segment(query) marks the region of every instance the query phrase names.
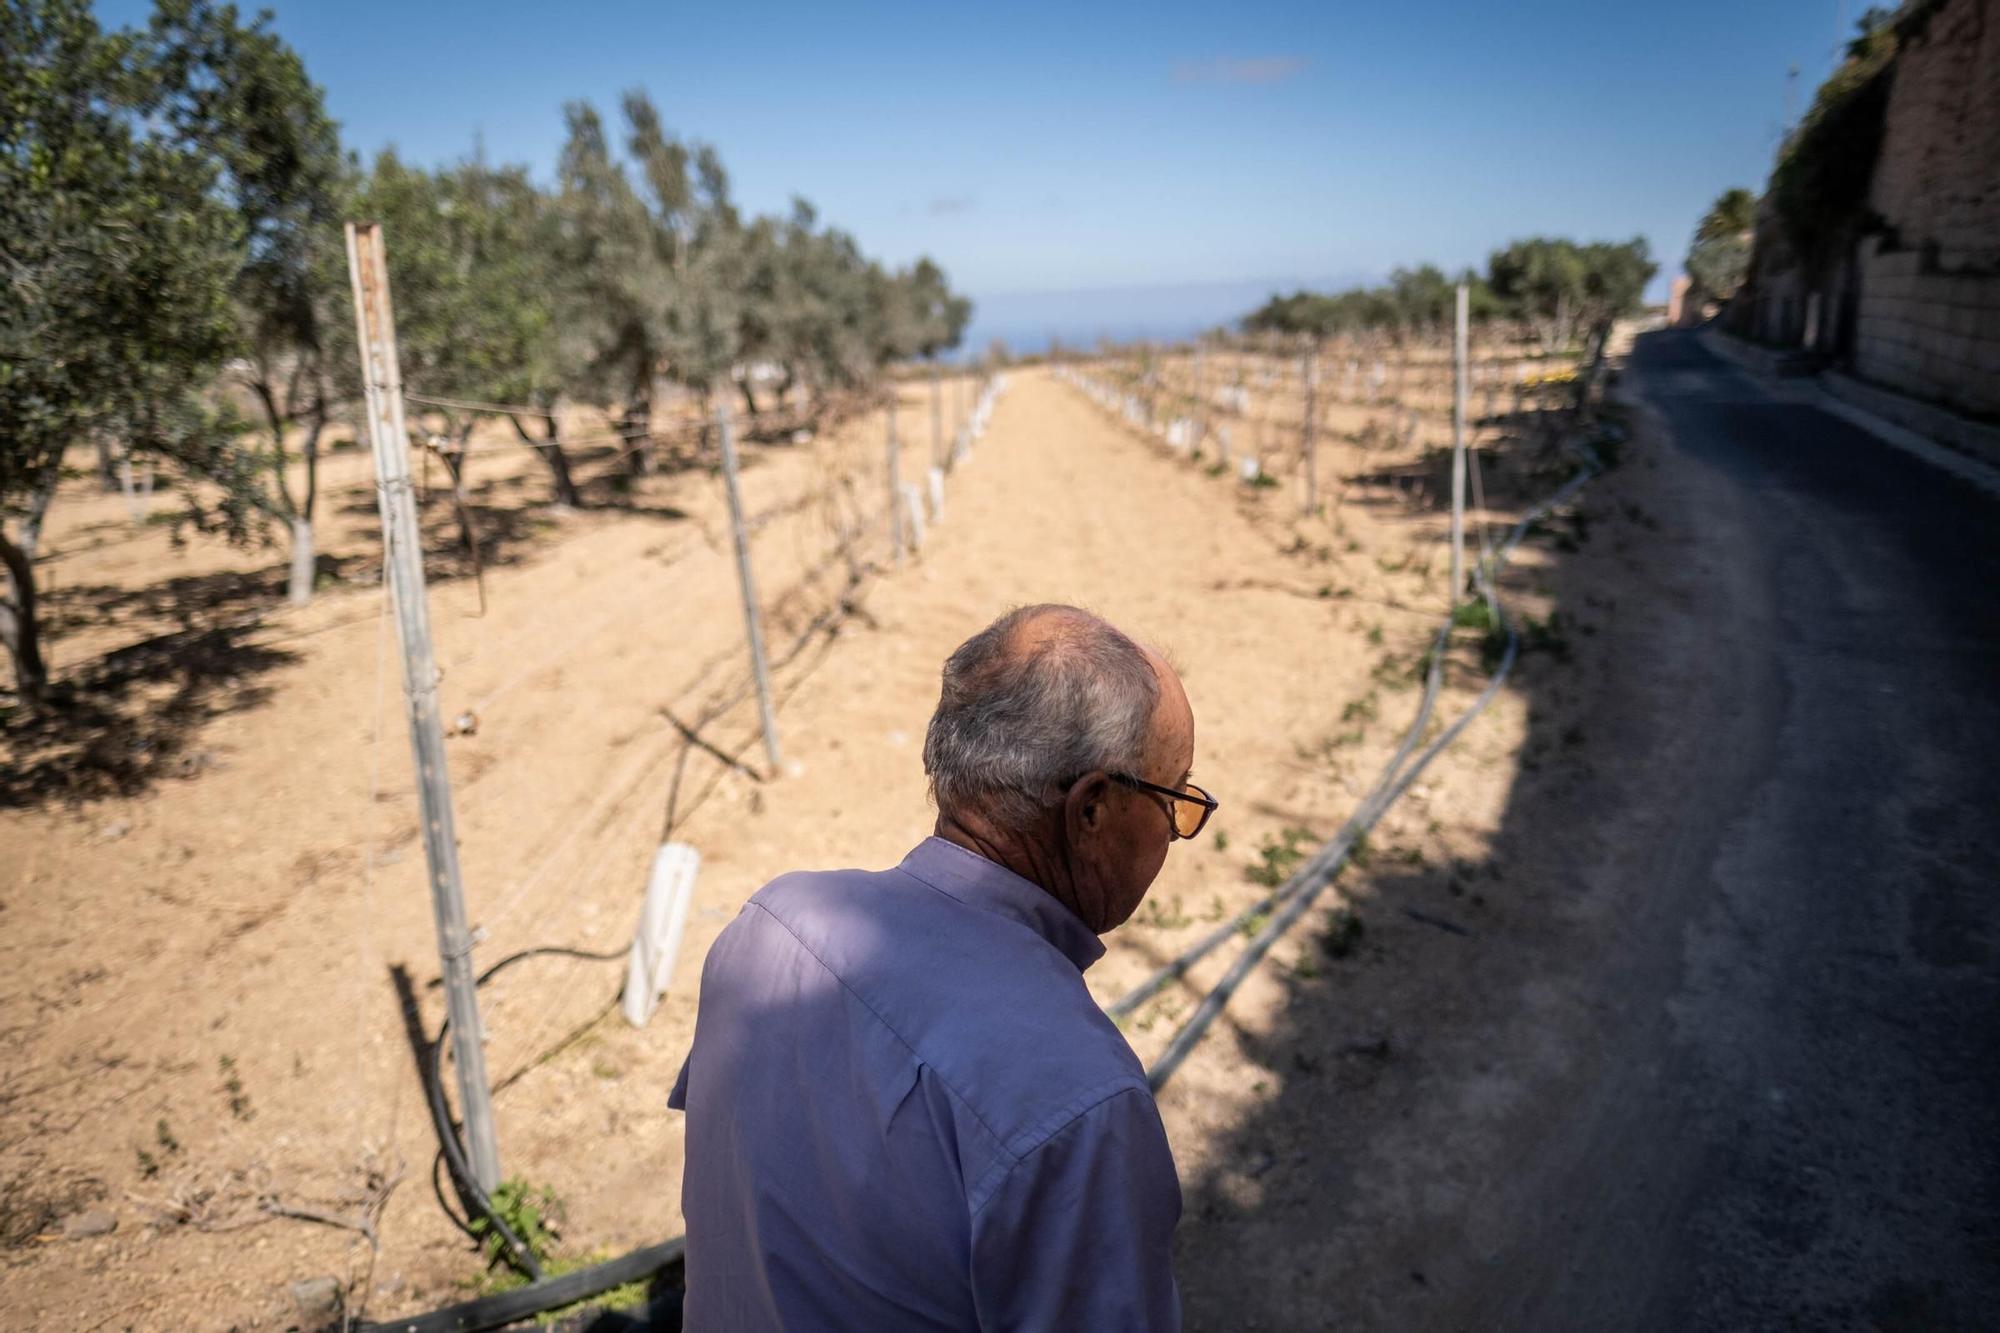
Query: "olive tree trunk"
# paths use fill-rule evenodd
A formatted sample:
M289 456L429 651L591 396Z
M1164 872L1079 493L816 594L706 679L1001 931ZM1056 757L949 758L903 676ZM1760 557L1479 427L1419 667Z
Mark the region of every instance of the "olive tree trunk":
M4 644L13 662L18 693L31 702L42 700L46 691L47 670L40 650L35 591L31 557L0 531L0 563L6 570L6 594L0 597L0 642Z
M509 419L521 442L537 454L550 470L556 506L567 509L577 508L580 502L564 447L561 442L557 416L553 410L545 416L545 438L538 440L531 435L518 415L510 414Z

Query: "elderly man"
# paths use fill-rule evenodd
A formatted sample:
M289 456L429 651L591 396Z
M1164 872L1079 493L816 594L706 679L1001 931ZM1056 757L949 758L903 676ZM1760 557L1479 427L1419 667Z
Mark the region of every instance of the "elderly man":
M1081 973L1104 952L1098 938L1130 917L1162 867L1170 840L1197 834L1216 803L1191 781L1194 718L1174 671L1112 626L1076 608L1047 605L1015 610L966 642L948 660L923 755L938 813L935 832L891 871L792 873L764 887L720 937L705 962L695 1040L670 1102L686 1110L687 1327L694 1330L1173 1329L1180 1323L1169 1246L1181 1205L1178 1181L1155 1103L1138 1060L1086 989Z

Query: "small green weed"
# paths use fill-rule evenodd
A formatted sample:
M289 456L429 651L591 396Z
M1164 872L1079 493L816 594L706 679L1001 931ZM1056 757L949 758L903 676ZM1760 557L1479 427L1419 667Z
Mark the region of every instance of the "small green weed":
M138 1166L142 1177L150 1179L157 1175L165 1161L182 1153L182 1147L166 1119L162 1117L156 1121L155 1134L155 1144L160 1151L158 1156L144 1147L135 1148Z
M1276 835L1267 835L1259 848L1257 861L1246 869L1246 876L1251 882L1270 888L1278 887L1287 880L1298 863L1306 857L1309 844L1315 840L1312 831L1293 826Z
M1362 921L1351 909L1344 907L1336 910L1321 937L1321 943L1328 955L1336 959L1343 959L1352 955L1359 946L1364 932Z
M235 1062L232 1056L226 1054L219 1056L218 1069L223 1079L223 1089L227 1096L230 1112L237 1120L248 1121L254 1118L255 1113L248 1095L236 1070Z
M1555 612L1546 621L1525 616L1518 628L1518 654L1545 653L1561 662L1570 660L1571 648L1567 633L1567 620L1561 612ZM1506 642L1506 632L1498 627L1488 630L1482 643L1482 665L1488 672L1496 668L1504 653Z
M565 1210L553 1190L546 1186L535 1186L520 1177L511 1177L501 1182L489 1197L494 1212L544 1267L559 1233ZM506 1263L510 1258L505 1240L485 1217L474 1217L471 1228L486 1256L489 1268Z
M1452 622L1455 627L1485 631L1493 628L1497 622L1489 603L1484 598L1476 598L1461 603L1454 609Z
M1192 919L1183 910L1181 897L1175 896L1170 899L1171 906L1164 906L1158 896L1146 899L1138 915L1139 924L1155 928L1169 930L1179 929L1189 924Z

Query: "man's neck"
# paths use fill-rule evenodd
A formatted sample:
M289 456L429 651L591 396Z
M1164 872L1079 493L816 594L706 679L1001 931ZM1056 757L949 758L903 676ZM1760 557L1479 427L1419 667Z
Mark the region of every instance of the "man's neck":
M1091 921L1077 900L1076 882L1058 838L1033 836L1001 828L974 815L948 815L941 812L934 831L936 836L979 855L1043 889L1087 924Z

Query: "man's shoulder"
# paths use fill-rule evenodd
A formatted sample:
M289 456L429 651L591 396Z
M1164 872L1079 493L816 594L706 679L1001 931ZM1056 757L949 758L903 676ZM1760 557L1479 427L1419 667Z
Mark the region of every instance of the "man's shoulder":
M752 896L749 909L784 934L857 1001L858 1020L882 1025L908 1050L912 1066L928 1069L1012 1156L1022 1154L1103 1099L1145 1084L1142 1068L1116 1027L1091 997L1077 968L1042 937L1005 917L961 903L900 869L797 872L781 876Z

